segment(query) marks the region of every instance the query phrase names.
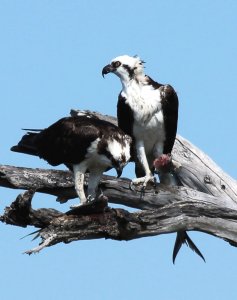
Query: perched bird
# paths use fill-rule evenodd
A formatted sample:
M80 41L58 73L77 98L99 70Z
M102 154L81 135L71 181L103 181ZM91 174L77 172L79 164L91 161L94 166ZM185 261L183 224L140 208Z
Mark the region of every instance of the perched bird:
M25 134L17 145L11 148L12 151L24 153L37 156L47 161L50 165L55 166L64 164L73 171L75 180L75 188L82 205L96 196L96 190L103 172L111 168L115 168L119 177L122 173L123 168L128 162L130 158L130 152L131 138L127 135L118 127L110 123L91 116L90 117L84 116L66 117L61 119L44 130L30 130ZM85 196L84 187L84 177L86 172L89 172L87 197ZM81 204L73 206L74 208Z
M178 98L176 93L171 85L166 85L156 82L144 73L144 62L137 56L132 56L124 55L115 58L107 65L102 69L102 75L113 73L120 78L122 85L122 90L118 96L117 111L118 125L124 132L132 137L133 141L132 157L135 162L135 171L137 178L132 180L133 184L142 184L145 189L148 182L154 182L154 170L158 172L161 183L172 185L180 185L170 167L171 161L171 154L175 139L177 130L178 114ZM182 235L178 233L174 251L174 261L177 253L183 242L190 242L186 233ZM200 256L200 252L194 244L189 244Z
M154 162L156 159L156 165L168 163L175 139L177 129L178 113L178 98L174 89L169 85L164 85L156 82L144 73L143 61L137 56L133 57L125 55L114 58L109 65L103 67L102 76L111 72L115 74L120 78L122 85L122 90L119 94L117 108L118 125L122 130L133 138L133 144L135 153L134 157L135 163L135 170L137 178L133 180L133 184L143 183L145 187L148 181L154 181ZM172 181L172 174L166 174L169 180Z

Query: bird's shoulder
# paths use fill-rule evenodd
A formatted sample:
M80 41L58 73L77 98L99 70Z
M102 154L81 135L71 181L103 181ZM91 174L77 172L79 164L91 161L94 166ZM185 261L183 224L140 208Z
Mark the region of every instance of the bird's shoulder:
M104 142L105 147L109 138L116 138L122 140L122 143L125 136L119 128L111 123L100 119L91 117L78 116L76 117L66 117L59 120L39 133L37 140L37 145L39 156L47 160L50 164L55 165L62 163L69 165L81 162L85 157L89 148L91 153L99 147L102 147Z
M56 138L62 137L63 139L68 138L72 139L75 138L81 140L85 139L90 140L94 140L103 135L107 133L112 133L116 131L116 126L111 123L97 118L82 116L76 116L74 117L66 117L59 120L41 132L41 136L45 138L46 136Z
M163 109L167 109L173 111L177 113L179 104L178 96L175 90L171 85L167 84L165 85L164 85L159 88L161 93L161 101L163 108Z
M155 81L150 77L147 74L146 76L146 82L147 84L152 86L155 90L158 89L159 89L161 96L161 101L166 104L168 103L172 103L172 105L178 105L178 97L176 92L174 88L169 84L163 84Z
M153 89L158 89L164 85L153 80L150 76L146 75L145 76L145 81L146 85L149 85L153 87Z

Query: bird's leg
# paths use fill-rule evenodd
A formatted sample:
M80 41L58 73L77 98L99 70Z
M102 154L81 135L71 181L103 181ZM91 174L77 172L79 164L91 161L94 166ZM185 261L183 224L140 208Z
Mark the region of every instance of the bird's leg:
M142 141L138 141L136 144L137 156L145 172L145 176L144 177L136 178L132 180L132 183L136 185L141 183L143 184L143 188L145 188L148 182L155 182L155 179L149 167L145 151L144 143Z
M84 163L82 161L82 163L74 165L73 166L74 177L75 183L75 189L80 199L80 204L70 206L70 208L75 208L86 203L87 199L85 195L84 188L84 180L86 169L86 167Z
M102 170L90 170L90 172L88 182L88 188L87 195L88 193L87 200L88 201L93 201L95 199L98 185L104 170L104 169Z

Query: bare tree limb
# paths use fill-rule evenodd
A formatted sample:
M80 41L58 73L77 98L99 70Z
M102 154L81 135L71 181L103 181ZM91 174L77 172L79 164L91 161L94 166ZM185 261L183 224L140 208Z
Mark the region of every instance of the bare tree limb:
M100 183L100 188L108 199L110 203L120 204L139 209L158 209L163 206L175 202L179 202L185 199L197 201L202 201L230 208L237 209L237 204L224 194L217 197L200 192L186 187L166 186L161 184L157 184L156 187L152 186L148 186L146 190L142 192L140 187L133 189L130 188L130 180L126 178L119 178L104 175ZM38 192L45 193L57 196L60 200L63 199L64 201L77 197L74 187L74 180L70 171L66 171L39 169L35 169L0 165L0 185L6 187L17 189L30 190L34 190Z
M26 192L12 203L11 207L6 209L5 214L0 218L3 222L20 226L32 225L42 228L37 234L42 238L42 243L37 247L25 253L31 254L38 252L47 246L51 246L61 242L68 243L79 240L90 239L108 238L116 240L128 240L168 233L175 232L178 230L196 230L208 233L221 238L227 241L232 245L237 246L237 210L234 210L209 203L185 199L179 202L174 202L157 209L153 209L131 213L122 209L112 209L108 207L106 200L96 201L83 207L69 211L64 214L52 209L43 209L33 210L30 205L33 193L31 192Z
M28 252L29 254L60 242L68 243L76 240L98 238L108 238L120 240L126 240L184 230L196 230L208 233L224 239L233 245L237 244L237 205L227 197L222 196L217 197L184 187L169 187L159 184L155 187L151 186L142 194L139 190L130 190L130 180L124 178L118 179L111 176L104 176L100 186L111 203L121 204L136 208L146 210L141 212L131 213L124 210L110 209L105 205L101 207L101 200L94 204L89 204L86 211L82 208L68 212L64 214L53 209L44 209L34 210L30 207L33 194L32 189L36 190L36 181L38 186L37 191L49 193L61 197L67 195L75 195L71 173L66 171L19 168L7 166L0 166L1 175L0 184L9 187L29 190L24 194L17 197L16 201L6 208L4 214L0 219L4 223L20 226L32 225L41 229L38 234L42 239L40 246Z
M182 183L183 187L171 187L160 184L150 186L142 193L139 187L131 190L129 179L123 178L118 179L112 176L104 175L99 186L104 195L100 200L64 213L51 209L43 209L34 210L31 206L33 194L37 192L55 195L61 203L76 197L73 178L70 171L35 169L0 165L0 186L10 188L27 190L24 194L20 195L10 206L5 208L4 214L0 217L0 221L13 225L26 227L32 225L39 229L38 235L43 240L38 247L27 252L29 254L37 252L48 246L51 246L60 242L69 243L76 240L106 238L118 240L128 240L184 230L195 230L207 233L222 238L232 245L237 246L237 190L236 181L226 174L204 153L182 137L177 136L172 155L174 162L173 171ZM122 209L113 209L108 207L107 200L111 203L120 204L140 210L132 213ZM112 117L90 112L93 115L111 122L116 123L116 119ZM71 115L82 114L85 112L72 110Z

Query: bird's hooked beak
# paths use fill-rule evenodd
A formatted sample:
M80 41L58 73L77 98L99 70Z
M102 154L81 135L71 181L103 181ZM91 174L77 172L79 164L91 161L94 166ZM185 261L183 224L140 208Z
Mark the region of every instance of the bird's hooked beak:
M103 76L107 74L115 71L115 68L110 64L109 64L105 66L102 71L102 76L105 77Z

